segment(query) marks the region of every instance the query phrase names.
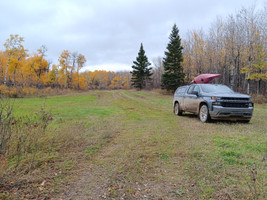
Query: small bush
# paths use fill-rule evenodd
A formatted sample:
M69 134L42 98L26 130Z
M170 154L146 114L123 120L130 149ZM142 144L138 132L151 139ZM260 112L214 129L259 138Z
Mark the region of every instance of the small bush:
M1 99L0 104L0 155L1 157L5 157L5 153L8 151L9 147L9 143L11 139L12 139L15 120L14 116L12 114L12 107L10 104L10 102L4 99Z
M48 87L44 89L44 93L47 95L52 94L54 94L55 90L54 92L55 89L50 88L52 87Z
M37 89L35 88L23 88L22 90L23 96L30 95L35 95L37 93Z
M63 173L75 165L68 161L64 161L67 152L76 148L78 148L77 152L81 152L81 144L84 143L84 139L81 133L85 132L82 124L76 124L73 126L66 126L63 130L58 130L48 126L53 118L53 116L42 106L39 111L28 116L26 115L18 117L14 115L13 104L12 99L4 99L2 98L0 102L0 199L19 199L19 197L31 193L35 195L33 199L39 199L39 188L36 188L36 184L40 184L40 181L43 181L43 177L47 177L51 182L56 173ZM61 166L62 161L68 165ZM68 158L72 161L75 158ZM15 188L16 192L13 191ZM77 134L72 133L77 132ZM62 159L64 154L64 159Z
M1 95L7 95L9 92L9 88L8 87L4 85L0 85L0 91Z
M9 163L9 168L19 168L21 165L21 169L26 170L33 168L38 164L36 155L40 152L49 152L49 148L50 138L49 134L46 130L49 122L53 119L51 113L46 111L42 107L39 112L30 117L29 116L25 116L18 118L15 117L12 112L12 107L9 102L5 102L0 105L0 139L0 157L7 159L4 161Z
M20 88L12 87L8 87L4 85L0 85L0 94L5 97L9 97L14 98L22 97L21 90Z
M253 102L255 103L262 104L267 103L267 96L265 95L252 95Z
M16 98L21 97L19 89L15 88L10 88L9 93L9 97L14 98Z
M69 89L54 88L48 87L39 89L34 87L9 87L4 85L0 85L0 95L4 97L14 98L29 97L43 97L50 96L67 94L75 92L75 90L71 89L67 88Z
M249 195L249 199L254 199L261 200L266 199L267 192L266 191L267 187L266 185L266 181L264 178L264 174L266 173L266 169L259 167L255 164L254 163L252 167L247 166L247 171L245 171L246 175L245 173L244 177L250 192Z
M173 95L173 91L169 91L162 89L154 89L151 91L164 95Z

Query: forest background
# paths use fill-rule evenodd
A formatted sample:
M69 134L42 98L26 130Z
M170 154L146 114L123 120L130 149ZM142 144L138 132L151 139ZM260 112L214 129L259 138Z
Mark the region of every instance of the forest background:
M189 83L195 76L204 73L218 73L222 75L219 79L215 80L216 83L221 83L229 86L239 92L251 94L262 94L266 95L267 85L267 8L256 11L254 7L249 8L243 8L234 15L230 15L224 19L218 17L210 26L209 31L205 32L202 30L193 30L189 31L186 37L182 38L183 54L184 60L182 64L185 75L185 84ZM47 49L44 44L36 52L30 53L23 45L24 40L23 36L16 35L11 34L4 44L4 51L0 51L0 89L1 93L11 97L19 97L27 95L33 95L41 89L48 94L55 88L84 90L97 89L131 89L131 74L127 71L119 71L115 72L100 70L93 71L83 70L86 66L90 65L90 61L86 61L86 57L78 52L71 52L67 50L63 50L59 56L57 64L52 64L46 56ZM153 58L152 80L147 84L147 89L161 88L161 77L164 71L161 57Z

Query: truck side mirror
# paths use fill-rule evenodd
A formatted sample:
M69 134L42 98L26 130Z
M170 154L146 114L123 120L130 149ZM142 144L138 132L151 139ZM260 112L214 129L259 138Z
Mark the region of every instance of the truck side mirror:
M191 93L197 96L199 95L198 91L192 91Z

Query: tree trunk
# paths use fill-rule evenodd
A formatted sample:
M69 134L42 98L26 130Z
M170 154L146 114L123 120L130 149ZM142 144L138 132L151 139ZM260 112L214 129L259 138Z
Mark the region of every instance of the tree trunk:
M257 86L257 96L260 92L260 86L261 80L259 80Z
M67 69L66 71L65 74L66 72L65 77L65 83L64 87L66 90L67 86Z
M229 82L230 81L231 88L234 89L234 66L232 63L231 68L231 73L230 74L232 75L229 76L230 78Z
M38 78L38 86L36 87L40 88L41 84L40 81L40 77L41 73L39 73Z
M248 79L247 82L247 94L251 93L250 92L250 80ZM250 76L250 71L248 74L248 77Z
M69 83L68 88L72 88L72 82L73 70L71 70L69 79Z
M77 86L78 90L80 89L79 80L79 70L77 70L78 82Z
M13 75L12 83L15 87L15 78L16 70L14 70Z
M7 77L8 69L11 57L11 56L10 54L8 61L6 70L5 75L4 81L4 85L6 85L7 81Z

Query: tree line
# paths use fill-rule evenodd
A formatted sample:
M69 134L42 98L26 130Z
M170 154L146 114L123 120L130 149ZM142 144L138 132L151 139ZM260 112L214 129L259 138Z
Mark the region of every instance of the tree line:
M267 87L267 5L263 10L257 11L252 7L247 9L243 8L234 15L230 15L226 19L218 18L210 27L209 31L206 33L202 30L189 31L183 43L184 51L183 49L184 60L183 65L186 76L186 81L190 81L195 76L202 73L218 73L222 75L221 79L219 79L219 82L227 85L238 91L242 92L262 94L266 93Z
M11 87L19 87L23 88L32 87L37 88L52 87L78 89L130 89L130 72L115 72L102 70L90 71L80 71L85 66L86 60L85 56L76 52L71 52L64 49L58 59L58 64L51 64L46 58L47 47L43 45L36 52L29 54L27 49L23 47L24 38L18 35L13 35L11 34L4 44L5 51L0 51L0 82L2 86Z
M153 69L146 56L143 44L142 43L136 59L133 63L132 72L114 72L99 70L93 72L81 70L84 66L86 62L85 56L76 52L71 52L67 50L62 51L58 59L58 64L53 64L46 59L47 48L43 45L35 52L30 55L23 45L24 38L17 35L11 35L4 44L5 50L0 52L0 83L5 86L14 87L34 87L38 88L49 87L80 89L128 89L133 87L141 89L146 88L161 88L174 91L179 85L190 83L193 78L200 74L207 73L218 73L222 75L220 78L215 79L215 83L221 83L229 86L235 90L240 92L249 93L266 94L267 86L267 6L262 10L257 11L252 7L247 9L243 8L234 15L229 15L225 20L219 17L211 25L209 31L205 32L202 29L189 31L186 37L181 40L177 26L174 25L170 35L164 58L158 57L153 60Z
M170 37L170 41L165 52L165 57L154 59L154 67L151 71L150 77L146 79L148 82L152 81L153 87L173 90L181 85L190 83L193 78L200 74L207 73L214 73L223 75L219 78L215 79L215 82L227 85L233 89L240 92L247 93L266 94L267 88L267 6L262 10L256 12L255 7L247 9L243 8L234 15L230 15L224 20L219 17L210 27L209 31L206 33L202 30L197 30L189 31L185 39L183 40L181 46L177 28L175 24ZM133 66L134 71L137 69ZM182 54L180 53L182 49Z

